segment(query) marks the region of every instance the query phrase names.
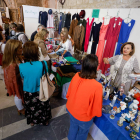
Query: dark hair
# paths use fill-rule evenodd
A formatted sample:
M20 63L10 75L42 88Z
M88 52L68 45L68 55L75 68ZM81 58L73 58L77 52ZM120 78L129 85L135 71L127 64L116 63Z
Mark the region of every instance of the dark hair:
M97 70L98 64L98 57L97 56L93 54L91 54L87 55L83 60L82 65L82 70L79 74L79 75L81 78L90 79L95 79L96 77Z
M0 31L0 41L4 40L3 39L2 31Z
M18 32L24 32L24 26L22 24L18 24L16 30Z
M39 59L39 52L38 45L35 43L31 41L26 42L23 46L23 53L25 62L38 61Z
M131 55L132 56L135 52L135 47L134 43L131 42L127 42L125 43L121 46L121 50L120 53L123 54L123 49L125 45L130 44L131 45L132 53L131 51L129 55Z

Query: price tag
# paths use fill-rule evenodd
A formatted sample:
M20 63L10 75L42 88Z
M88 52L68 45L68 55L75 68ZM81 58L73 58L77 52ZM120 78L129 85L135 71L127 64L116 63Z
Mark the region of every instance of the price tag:
M128 26L129 26L130 28L131 24L130 22Z
M114 27L115 29L116 24L115 22Z
M120 21L118 25L121 25L121 23Z

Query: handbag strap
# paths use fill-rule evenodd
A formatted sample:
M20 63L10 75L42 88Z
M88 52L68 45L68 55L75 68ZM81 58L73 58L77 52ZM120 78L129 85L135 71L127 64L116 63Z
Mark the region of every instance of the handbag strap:
M2 43L0 46L0 54L4 54L2 52Z
M49 82L47 74L46 65L45 67L45 63L46 62L42 61L41 62L43 66L42 76L43 74L44 76L44 72L45 70L45 75L48 82L51 87L53 87Z

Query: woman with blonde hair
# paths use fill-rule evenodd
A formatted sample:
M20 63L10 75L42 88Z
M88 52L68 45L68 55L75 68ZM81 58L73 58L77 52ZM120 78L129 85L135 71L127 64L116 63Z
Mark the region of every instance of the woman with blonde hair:
M43 56L45 61L47 61L48 67L50 71L51 67L50 69L51 66L50 57L49 58L48 53L51 53L52 51L53 50L48 50L46 49L46 45L44 41L44 39L45 41L48 36L49 32L49 31L45 29L43 29L35 35L35 37L34 41L38 46L41 50L40 54L41 52Z
M23 105L22 106L23 98L23 89L22 80L20 76L19 68L18 66L19 60L18 56L22 54L22 43L20 41L16 40L9 40L6 44L2 61L2 67L4 71L4 78L6 87L10 97L12 95L16 97L14 97L15 103L18 110L18 113L21 114L25 115L25 111Z
M66 32L68 34L68 38L71 42L73 47L74 44L74 41L68 33L68 29L65 27L63 27L62 30L62 32ZM61 41L61 39L54 38L55 41Z
M62 32L60 33L61 41L59 45L55 51L57 54L62 55L62 59L63 57L72 56L73 55L73 51L71 42L68 38L68 33L66 32Z

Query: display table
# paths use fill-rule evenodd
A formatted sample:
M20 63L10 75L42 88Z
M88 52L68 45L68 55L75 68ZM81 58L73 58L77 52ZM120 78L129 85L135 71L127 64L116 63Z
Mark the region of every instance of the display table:
M115 119L110 119L110 114L108 114L102 113L102 116L98 118L99 117L95 117L94 120L94 122L91 128L90 129L90 133L94 140L132 140L129 135L130 132L131 134L131 130L127 131L125 129L126 126L130 124L126 122L124 122L122 127L121 127L117 125L117 121L118 121L121 115L121 113L115 115ZM110 102L112 102L108 99L109 100L103 100L103 105L109 105ZM113 105L119 107L120 105L119 101L116 101L115 105ZM136 136L140 137L140 132L136 134L138 135ZM128 111L128 109L126 109L126 114ZM129 104L128 107L130 104L129 102Z

